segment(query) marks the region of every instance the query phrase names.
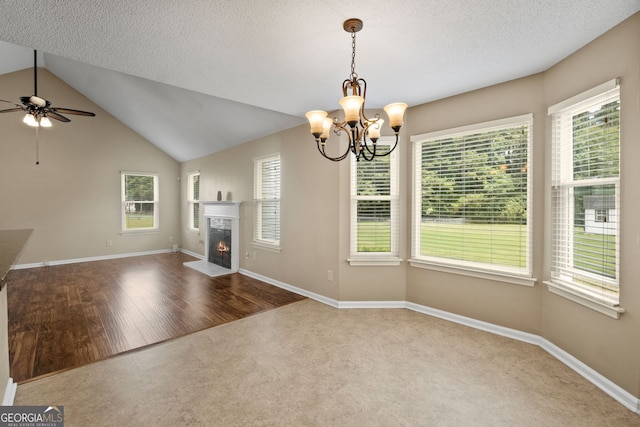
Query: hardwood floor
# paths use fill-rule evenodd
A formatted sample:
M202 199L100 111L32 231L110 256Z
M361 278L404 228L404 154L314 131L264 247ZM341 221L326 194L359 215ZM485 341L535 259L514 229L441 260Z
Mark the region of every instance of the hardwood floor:
M10 374L14 381L21 383L34 378L83 365L124 352L164 341L228 322L304 299L304 297L237 273L212 278L182 265L186 261L194 261L194 257L181 253L161 254L11 271L7 278L9 327Z

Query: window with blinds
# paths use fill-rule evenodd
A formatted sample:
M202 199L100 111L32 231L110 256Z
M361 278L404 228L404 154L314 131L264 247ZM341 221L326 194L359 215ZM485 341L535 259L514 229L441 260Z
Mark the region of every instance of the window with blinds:
M399 204L398 181L398 149L387 156L377 157L371 161L356 161L355 156L351 156L351 201L350 212L351 222L350 226L351 258L363 260L369 258L373 260L383 258L398 258L398 230L399 226L398 213ZM384 152L390 149L395 140L390 138L381 138L377 143L378 149Z
M415 136L411 138L414 145L414 172L412 260L457 268L531 278L531 223L530 219L531 187L530 171L531 167L532 125L533 115L526 115Z
M254 201L255 205L254 242L261 244L275 247L279 247L280 237L280 193L281 171L280 155L275 155L254 160Z
M138 231L158 229L158 175L149 173L121 172L121 210L122 228L123 232L130 231Z
M200 208L199 198L200 186L200 172L195 172L188 174L187 182L188 188L188 199L189 221L189 229L194 230L199 230Z
M551 185L552 227L551 282L613 306L618 304L619 279L620 193L620 95L617 81L613 80L550 108L552 135L552 174Z

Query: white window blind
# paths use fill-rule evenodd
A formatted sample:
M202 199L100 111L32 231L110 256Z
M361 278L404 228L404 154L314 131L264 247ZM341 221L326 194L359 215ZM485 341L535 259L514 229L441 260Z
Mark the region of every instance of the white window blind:
M158 178L157 174L147 173L125 172L121 172L121 208L122 230L126 231L158 229Z
M531 277L530 164L532 114L520 116L411 137L414 144L414 173L412 259L453 267L526 277Z
M280 192L281 170L280 156L276 155L254 160L254 173L255 183L254 188L255 208L254 241L260 243L275 246L279 246L280 236Z
M552 125L552 179L551 183L552 231L551 282L557 286L562 286L591 298L613 306L618 305L619 276L620 196L620 98L618 85L615 80L548 109Z
M356 161L355 156L351 156L351 225L350 230L351 258L365 258L398 257L398 239L399 229L398 211L399 207L398 178L398 150L394 150L389 156L376 157L373 161ZM384 152L389 150L394 142L391 138L382 138L377 142L378 150Z
M200 209L199 197L200 187L200 172L194 172L189 174L188 175L188 198L189 220L189 227L191 230L195 230L199 229Z

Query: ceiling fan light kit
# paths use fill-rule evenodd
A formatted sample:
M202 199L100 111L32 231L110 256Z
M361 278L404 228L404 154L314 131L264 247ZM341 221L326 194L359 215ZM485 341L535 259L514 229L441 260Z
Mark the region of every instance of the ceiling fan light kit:
M349 78L342 83L343 98L338 101L344 112L344 121L340 122L336 118L332 119L327 117L327 112L320 110L315 110L305 113L310 125L310 131L316 141L319 152L326 158L333 161L340 161L346 158L350 152L356 156L356 160L363 159L369 161L376 157L389 155L397 147L400 129L403 125L404 113L407 107L406 103L393 103L383 107L389 119L389 126L395 133L395 142L389 150L383 152L377 151L377 142L381 134L381 129L384 122L377 113L374 118L367 118L365 114L366 88L366 81L355 72L356 33L363 28L363 21L354 17L343 22L343 29L351 34L352 40L352 48L351 71ZM326 142L332 132L339 136L343 130L347 134L349 143L347 150L337 156L333 157L326 153Z

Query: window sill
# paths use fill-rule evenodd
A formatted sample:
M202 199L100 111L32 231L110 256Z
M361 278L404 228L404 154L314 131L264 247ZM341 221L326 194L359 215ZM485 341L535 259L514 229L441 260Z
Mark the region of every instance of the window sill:
M123 236L130 235L136 235L151 234L155 234L160 233L160 229L142 229L138 230L122 230L119 234Z
M397 257L354 257L352 258L348 258L347 261L350 266L356 266L354 267L363 266L398 266L403 260Z
M270 244L265 242L257 241L253 240L251 244L253 248L261 249L267 251L276 253L280 253L282 248L278 245Z
M568 299L574 302L594 310L615 319L619 319L620 315L626 311L618 305L611 302L607 302L588 295L568 285L556 283L549 281L544 281L547 287L550 292Z
M412 259L408 262L411 267L415 267L439 271L449 273L472 277L497 281L529 287L533 287L537 280L536 278L506 273L496 272L469 268L435 263L421 260Z

